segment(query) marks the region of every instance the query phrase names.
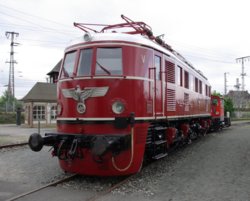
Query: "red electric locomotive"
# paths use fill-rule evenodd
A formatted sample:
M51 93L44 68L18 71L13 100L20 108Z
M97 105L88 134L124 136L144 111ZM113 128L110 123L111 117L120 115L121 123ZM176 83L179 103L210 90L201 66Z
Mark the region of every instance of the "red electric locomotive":
M40 151L44 145L53 146L53 155L58 157L62 169L68 172L73 172L86 175L96 175L107 176L132 174L139 171L145 157L152 159L158 159L167 155L168 149L177 144L189 141L208 130L211 125L211 106L210 102L211 88L207 79L200 71L195 69L188 61L163 41L160 36L155 37L148 25L143 22L135 22L122 15L125 23L110 25L94 25L103 27L100 31L94 30L90 24L73 24L85 32L84 36L66 49L59 76L57 87L58 104L57 133L47 133L44 138L37 134L32 134L28 142L32 150Z

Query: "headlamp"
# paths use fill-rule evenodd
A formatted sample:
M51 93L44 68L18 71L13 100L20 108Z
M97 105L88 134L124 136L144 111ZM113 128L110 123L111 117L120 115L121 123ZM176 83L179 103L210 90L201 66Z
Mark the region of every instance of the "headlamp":
M83 36L84 41L88 42L92 40L92 37L90 33L85 33Z
M112 106L112 111L116 114L120 114L125 110L125 106L121 101L117 101L113 103Z

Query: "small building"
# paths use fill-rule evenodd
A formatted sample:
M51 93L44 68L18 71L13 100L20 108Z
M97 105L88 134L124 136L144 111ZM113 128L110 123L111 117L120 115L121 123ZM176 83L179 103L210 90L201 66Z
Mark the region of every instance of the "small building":
M33 87L28 93L28 94L21 99L24 103L25 115L25 124L30 127L36 126L40 120L41 125L42 124L48 126L56 123L56 109L57 105L56 100L56 84L52 83L47 83L37 82Z
M249 95L248 91L232 91L232 90L225 96L228 97L232 100L234 109L235 109L233 116L235 116L237 118L250 118L250 93Z
M248 91L236 91L230 90L228 94L227 93L226 97L229 97L232 101L235 109L250 109L250 93L249 95Z
M56 65L47 75L49 75L49 81L48 83L42 82L37 82L27 94L26 96L25 96L20 100L24 102L25 118L25 124L29 127L33 127L38 124L39 121L41 125L48 126L56 124L57 98L57 85L56 83L58 78L60 66L61 66L61 59Z
M62 60L60 60L52 70L48 73L47 74L49 77L49 82L52 83L56 83L58 79L59 72Z

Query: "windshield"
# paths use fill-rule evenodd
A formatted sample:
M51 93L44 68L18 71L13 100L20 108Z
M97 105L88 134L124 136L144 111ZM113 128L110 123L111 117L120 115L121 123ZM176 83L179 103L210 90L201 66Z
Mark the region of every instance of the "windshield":
M62 73L61 77L72 77L73 75L74 68L76 56L76 51L68 53L67 53L65 57L64 63L62 69Z
M77 75L80 76L89 76L91 74L91 70L92 60L93 49L83 49L82 51L81 49L80 58L80 62L79 60Z
M96 70L95 73L97 75L121 75L123 74L122 69L122 48L97 48Z

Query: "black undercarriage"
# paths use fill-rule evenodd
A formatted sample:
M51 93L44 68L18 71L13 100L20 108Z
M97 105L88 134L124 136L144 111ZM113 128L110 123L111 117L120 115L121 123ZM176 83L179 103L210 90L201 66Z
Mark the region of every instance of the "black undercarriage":
M60 160L64 160L77 158L82 159L84 158L83 149L87 149L91 150L92 155L101 158L106 152L111 151L113 155L117 155L122 151L129 149L130 145L131 137L129 133L125 134L95 135L73 134L59 133L46 133L44 138L39 135L40 134L35 133L30 136L29 143L30 148L34 151L40 151L44 145L48 146L52 146L54 148L53 155L58 157Z

